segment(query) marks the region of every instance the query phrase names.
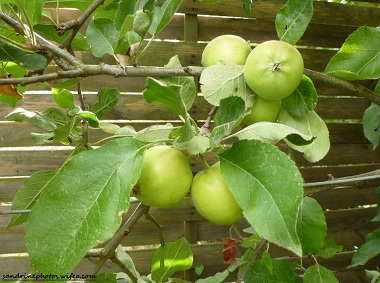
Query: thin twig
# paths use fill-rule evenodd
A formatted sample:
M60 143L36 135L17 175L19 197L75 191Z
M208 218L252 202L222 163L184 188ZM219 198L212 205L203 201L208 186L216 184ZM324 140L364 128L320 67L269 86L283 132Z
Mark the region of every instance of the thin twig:
M208 114L206 120L204 124L200 129L199 134L203 136L209 137L210 135L210 129L211 121L215 114L218 109L218 107L217 106L213 106L213 107Z
M57 33L61 35L65 33L66 31L71 29L72 31L71 32L64 42L61 43L59 47L62 48L67 48L70 46L76 35L79 31L80 29L86 21L98 7L104 4L105 0L96 0L89 6L87 10L83 12L83 13L78 19L69 21L70 22L63 23L57 27Z
M254 249L252 253L247 261L239 274L236 282L243 282L245 276L249 268L253 261L255 261L258 255L262 248L267 242L265 239L262 239L257 245Z
M165 243L162 232L161 226L155 218L154 218L149 212L145 214L146 219L150 221L156 226L158 233L161 246L164 246L165 244Z
M96 275L100 270L106 261L111 258L115 256L115 251L117 247L125 236L129 234L129 233L132 228L142 216L148 212L150 207L143 205L141 202L133 213L128 219L123 218L123 223L112 239L108 243L104 248L99 259L94 268L92 272L93 275ZM90 282L88 279L84 282Z
M111 260L113 262L121 268L123 272L127 274L130 279L131 279L132 283L137 283L138 281L138 279L118 258L114 257L112 257Z

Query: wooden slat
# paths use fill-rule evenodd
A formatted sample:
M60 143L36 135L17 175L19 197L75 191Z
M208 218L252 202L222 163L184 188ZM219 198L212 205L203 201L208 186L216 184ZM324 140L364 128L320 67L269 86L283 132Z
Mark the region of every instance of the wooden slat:
M148 104L144 99L142 95L138 93L129 93L120 95L118 103L103 119L114 120L178 120L177 116L171 113L163 107L157 104ZM370 103L367 99L354 97L320 97L317 105L316 112L324 119L362 119L364 111L369 107ZM42 111L49 107L54 107L58 108L50 94L27 94L24 101L18 102L18 107L23 108L29 111ZM194 120L205 120L212 107L213 106L206 102L202 96L197 96L192 107L188 112ZM97 95L94 93L84 94L86 103L90 106L97 102ZM13 109L9 107L2 107L0 110L0 121L4 119ZM2 140L6 140L7 136L2 136Z
M23 147L13 149L12 151L6 148L0 148L0 176L21 176L30 175L35 172L40 170L55 169L59 168L70 154L70 148L60 147L56 148L52 147ZM380 164L380 147L372 151L372 145L368 144L342 144L340 145L332 145L332 146L328 154L320 161L314 164L309 162L304 159L301 153L295 152L293 155L298 166L314 166L319 165L335 166L345 164ZM194 172L202 168L202 163L198 160L192 160L191 162ZM18 151L16 156L14 150Z
M31 146L35 146L31 133L42 133L43 131L27 123L9 122L0 122L0 135L2 138L0 141L0 147L8 147ZM343 144L348 142L349 140L351 144L367 144L368 142L363 133L363 128L362 124L331 123L327 123L330 136L330 142L333 144ZM143 121L139 122L135 121L124 121L118 122L113 121L111 122L122 127L127 125L131 126L137 131L144 129L144 128L158 124L162 125L169 122L175 126L180 126L184 124L179 121ZM111 135L99 129L89 129L89 138L91 143L96 142Z
M165 241L174 241L184 235L183 225L184 221L197 222L197 241L219 241L224 238L232 236L237 237L230 230L230 226L221 226L210 223L197 213L192 203L190 198L185 198L180 204L175 207L167 209L163 209L151 208L151 213L162 226L162 231ZM328 229L328 238L334 239L339 245L342 245L348 249L353 249L354 246L361 246L364 242L363 236L377 228L376 223L369 221L376 215L377 209L373 207L370 208L361 208L334 210L330 210L325 212ZM2 216L0 219L0 236L4 245L0 245L0 253L10 253L25 252L26 250L23 240L23 225L11 228L4 232L9 220L9 216ZM123 240L122 244L129 246L151 245L160 243L156 228L151 222L143 218L141 218L129 235ZM236 224L240 231L249 226L245 219ZM136 207L136 204L132 204L128 214L131 214ZM284 251L278 250L275 256L284 256Z
M276 40L278 37L273 21L259 18L228 18L218 17L198 16L199 26L199 41L209 41L218 36L228 33L240 36L244 39L256 44L269 40ZM348 26L327 25L315 23L310 23L307 29L296 45L305 46L323 47L334 48L340 48L349 35L356 30L356 27ZM325 32L329 29L329 33ZM332 38L331 34L335 34ZM228 29L226 32L226 25Z
M334 165L353 164L363 164L380 163L380 147L372 151L372 145L368 144L367 145L363 144L359 145L349 144L342 144L340 145L332 145L328 153L322 160L315 163L311 163L305 160L299 152L294 152L294 158L298 166Z
M370 7L351 5L342 5L342 4L314 1L314 11L312 21L312 23L325 23L334 25L351 26L363 26L361 25L377 26L380 18L380 11L375 7ZM197 1L185 0L178 11L182 13L205 15L215 15L241 17L246 17L239 1L234 1L222 0L212 4L205 4ZM269 0L264 0L260 1L253 1L251 8L251 18L264 19L274 21L278 12L286 2L285 0L277 0L273 1Z

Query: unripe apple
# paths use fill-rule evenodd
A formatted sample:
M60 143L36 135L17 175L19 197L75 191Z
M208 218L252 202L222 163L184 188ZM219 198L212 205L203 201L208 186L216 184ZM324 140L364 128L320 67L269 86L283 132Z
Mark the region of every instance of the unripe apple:
M193 176L189 163L183 153L176 149L166 145L160 145L149 148L145 153L143 160L140 176L134 190L134 196L138 198L142 203L148 206L164 208L170 207L175 205L178 203L189 193Z
M303 58L297 49L288 43L281 41L271 40L260 44L252 50L247 59L244 69L244 78L249 87L260 97L270 100L278 100L286 97L293 93L297 88L302 79L304 68Z
M242 210L237 203L229 190L220 170L220 164L216 162L216 164L200 172L194 177L191 189L191 196L195 207L199 214L212 223L220 225L230 225L242 219L243 215Z
M201 62L202 66L207 67L214 65L219 61L223 61L235 63L239 65L244 65L248 56L252 49L251 48L247 41L240 37L235 35L222 35L215 38L208 43L203 51L202 56Z
M244 117L243 122L246 125L250 125L254 123L263 121L272 122L276 122L281 107L281 103L280 100L269 100L262 98L258 96L255 96L254 102L252 107L251 108L251 112Z

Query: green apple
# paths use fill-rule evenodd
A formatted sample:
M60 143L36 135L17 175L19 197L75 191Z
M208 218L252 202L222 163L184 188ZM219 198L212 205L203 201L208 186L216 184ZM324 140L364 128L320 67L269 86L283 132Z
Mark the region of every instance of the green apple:
M263 121L272 122L276 122L281 107L281 103L280 100L269 100L262 98L259 96L255 96L254 103L253 101L253 106L251 108L251 112L244 117L243 122L246 125L250 125L254 123Z
M243 215L242 210L235 200L228 187L220 170L220 165L219 162L214 165L200 172L194 177L191 189L191 195L194 206L199 213L199 214L212 223L220 225L230 225L242 219Z
M208 43L203 51L201 61L202 66L207 67L214 65L219 61L223 61L235 63L239 65L244 65L248 56L252 50L250 46L247 41L240 37L235 35L222 35L215 38Z
M271 40L260 44L252 50L247 59L244 69L244 77L247 84L258 96L270 100L278 100L287 97L295 91L302 79L304 68L303 58L299 52L294 46L282 41Z
M188 161L182 152L172 147L165 145L160 145L149 148L145 153L143 160L140 176L134 190L134 196L140 200L144 204L148 206L164 208L170 207L175 205L178 203L189 193L193 177L192 171L188 162Z

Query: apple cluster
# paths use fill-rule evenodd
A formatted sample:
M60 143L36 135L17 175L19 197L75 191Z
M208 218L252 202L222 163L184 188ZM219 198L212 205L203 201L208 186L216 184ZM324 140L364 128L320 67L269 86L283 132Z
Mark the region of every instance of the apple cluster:
M219 162L199 172L194 177L188 161L182 152L168 145L159 145L148 148L145 153L139 179L133 191L134 196L147 206L166 208L174 206L190 193L195 208L204 218L213 223L221 225L229 225L235 223L243 218L243 213L230 191L222 175ZM201 62L204 67L212 66L221 61L230 62L244 66L244 79L249 88L255 93L253 104L244 117L243 123L247 125L262 121L275 122L281 107L281 99L290 95L296 90L302 79L304 67L302 56L294 46L282 41L271 40L259 44L252 50L248 42L239 36L231 35L222 35L209 42L204 49Z
M148 206L163 208L171 207L179 203L190 192L195 207L198 212L210 222L221 225L227 225L232 224L242 219L243 215L242 211L230 192L221 173L219 162L210 167L198 173L193 177L192 171L187 159L182 152L168 145L159 145L148 148L145 153L142 165L140 177L133 191L134 196L139 199L142 203Z
M208 67L214 65L220 61L231 62L240 65L244 65L244 78L246 83L255 94L253 105L244 118L243 122L247 125L262 121L275 122L281 107L281 99L285 98L290 95L296 90L302 79L304 68L303 58L297 49L293 46L283 41L271 40L259 44L252 50L247 41L240 37L235 35L221 35L210 41L206 46L202 54L202 58L201 62L204 67Z

